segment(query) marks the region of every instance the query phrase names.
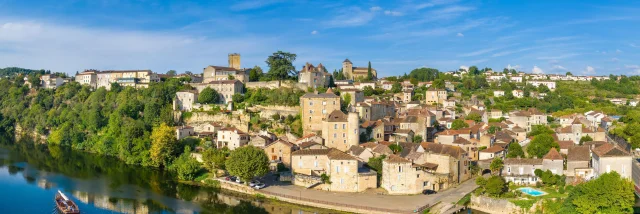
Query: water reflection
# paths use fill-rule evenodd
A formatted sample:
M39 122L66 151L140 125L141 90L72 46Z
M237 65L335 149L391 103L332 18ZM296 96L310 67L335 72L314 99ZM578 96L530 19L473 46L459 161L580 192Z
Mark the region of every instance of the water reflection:
M148 168L127 165L116 159L72 151L68 149L23 143L13 145L3 145L0 149L0 189L6 190L5 194L0 194L0 205L23 208L14 210L4 210L8 212L39 213L50 211L54 193L59 189L71 195L85 213L235 213L329 213L318 209L271 202L257 202L253 199L233 193L223 193L216 189L191 186L173 181L173 175L166 172ZM25 203L18 206L14 203Z

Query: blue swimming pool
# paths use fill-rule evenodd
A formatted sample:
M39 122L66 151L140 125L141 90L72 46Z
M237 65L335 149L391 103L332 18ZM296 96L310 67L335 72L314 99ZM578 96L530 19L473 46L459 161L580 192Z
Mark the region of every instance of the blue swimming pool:
M535 189L528 187L522 187L524 188L519 188L518 190L526 194L533 196L539 196L547 194L547 193L540 190Z

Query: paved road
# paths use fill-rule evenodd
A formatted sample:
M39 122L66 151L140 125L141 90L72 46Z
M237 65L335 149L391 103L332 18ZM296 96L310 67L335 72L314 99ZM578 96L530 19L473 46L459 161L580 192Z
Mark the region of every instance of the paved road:
M286 194L292 196L319 200L338 203L379 208L411 211L428 204L432 205L438 202L447 203L455 203L465 195L474 190L477 186L474 179L470 179L455 188L451 188L433 195L380 195L372 191L367 191L360 193L351 193L331 192L319 190L307 189L293 185L271 185L260 191L282 194Z

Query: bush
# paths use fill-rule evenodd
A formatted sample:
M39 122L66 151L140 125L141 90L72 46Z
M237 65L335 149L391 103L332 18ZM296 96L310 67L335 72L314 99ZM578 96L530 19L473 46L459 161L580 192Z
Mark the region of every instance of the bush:
M563 194L565 193L565 187L564 186L560 186L558 192L558 193Z
M220 182L218 180L212 179L208 179L203 182L209 186L216 188L220 188Z
M514 200L510 202L514 203L517 206L526 210L528 210L535 204L536 200L532 200L534 199L530 200Z
M535 186L538 188L542 187L542 183L541 182L537 182Z
M477 196L482 195L484 191L483 192L483 188L477 188L474 192L475 195Z

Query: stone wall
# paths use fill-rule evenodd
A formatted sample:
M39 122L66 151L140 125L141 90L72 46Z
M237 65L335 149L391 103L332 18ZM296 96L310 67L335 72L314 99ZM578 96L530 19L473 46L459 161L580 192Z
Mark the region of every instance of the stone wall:
M42 135L36 132L35 130L30 132L30 133L25 130L20 126L18 122L15 123L14 137L16 141L19 141L23 136L32 140L36 143L46 143L47 141L47 135Z
M272 115L277 114L278 114L284 117L290 115L294 117L298 114L300 113L300 107L298 106L264 106L256 105L258 106L251 107L251 111L258 112L259 112L260 117L263 118L270 119Z
M533 205L528 211L524 210L508 200L509 199L499 199L483 196L477 196L471 195L471 201L469 207L483 212L492 213L502 213L506 214L517 213L531 213L535 212L535 208L540 205L541 201Z
M266 82L249 82L245 83L245 87L248 88L254 88L252 89L259 88L266 88L273 89L281 87L281 82L279 81L268 81Z
M248 125L250 120L250 116L246 114L239 113L227 114L223 114L221 113L213 115L205 112L193 112L191 117L185 119L185 123L188 125L194 126L194 124L197 124L213 122L219 122L230 125L244 132L249 132L249 127Z

